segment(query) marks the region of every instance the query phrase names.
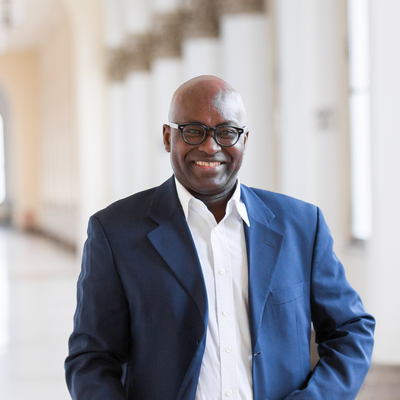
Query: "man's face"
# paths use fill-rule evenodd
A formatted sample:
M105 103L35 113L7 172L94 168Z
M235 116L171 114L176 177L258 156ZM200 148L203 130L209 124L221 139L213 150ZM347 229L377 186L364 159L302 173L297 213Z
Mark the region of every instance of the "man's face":
M208 135L205 141L198 145L187 144L182 138L179 131L164 124L164 143L166 151L171 152L171 162L174 173L179 182L191 193L196 197L213 196L222 195L232 190L236 182L238 172L242 164L246 140L249 133L242 134L237 144L231 147L223 147L217 144L212 135L212 131L208 131ZM242 104L234 94L224 96L224 92L219 87L201 88L184 93L176 99L172 117L174 123L181 124L192 122L200 123L210 127L217 127L221 125L229 125L242 128L245 121L245 116Z

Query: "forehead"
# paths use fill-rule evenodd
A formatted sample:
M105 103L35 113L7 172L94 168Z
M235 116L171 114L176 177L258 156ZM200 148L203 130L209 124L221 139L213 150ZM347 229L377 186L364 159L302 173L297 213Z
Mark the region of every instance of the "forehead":
M199 122L210 123L210 120L218 120L218 123L228 123L241 124L245 118L245 114L243 104L239 95L233 90L223 85L197 85L185 88L176 93L174 97L171 111L175 120L182 123L198 121Z

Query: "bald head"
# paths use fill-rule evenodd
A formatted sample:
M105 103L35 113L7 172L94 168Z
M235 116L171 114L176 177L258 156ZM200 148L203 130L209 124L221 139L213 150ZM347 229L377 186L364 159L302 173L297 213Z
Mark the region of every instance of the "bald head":
M246 125L246 114L242 98L238 92L223 80L217 77L209 75L202 75L194 78L184 83L177 89L172 98L169 113L169 121L178 123L191 122L195 122L192 115L206 111L213 112L217 111L227 123L234 123L242 126Z

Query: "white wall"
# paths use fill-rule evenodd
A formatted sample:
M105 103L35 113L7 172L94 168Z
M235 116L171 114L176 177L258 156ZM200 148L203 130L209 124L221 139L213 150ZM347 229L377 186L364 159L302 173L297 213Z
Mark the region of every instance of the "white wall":
M368 303L377 319L376 340L374 359L378 362L400 364L400 312L400 292L397 285L400 280L400 253L398 249L400 237L399 229L400 223L400 159L399 155L400 145L400 122L399 115L400 93L400 53L398 45L400 34L400 26L398 20L400 13L400 3L396 0L385 0L383 1L371 1L371 90L373 178L373 235L370 245L370 253L368 268L365 272L369 277Z

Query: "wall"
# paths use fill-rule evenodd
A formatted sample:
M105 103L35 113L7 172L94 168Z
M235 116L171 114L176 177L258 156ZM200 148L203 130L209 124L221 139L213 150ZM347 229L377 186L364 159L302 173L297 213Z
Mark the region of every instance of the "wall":
M33 228L37 227L38 197L38 150L39 128L39 103L38 99L39 89L39 83L38 60L36 54L32 53L10 53L0 56L0 85L8 99L9 107L9 130L6 134L10 140L8 150L12 153L6 155L9 160L13 175L11 184L8 188L13 212L11 221L19 228Z
M399 182L400 168L400 124L399 115L400 93L400 54L397 41L400 34L400 26L397 19L400 14L400 4L397 0L371 1L371 97L373 184L373 235L369 249L368 267L363 272L369 277L368 303L377 319L375 357L376 362L400 364L400 315L399 311L400 297L398 286L400 279L400 254L398 249L400 237L399 229L400 223L400 186Z

